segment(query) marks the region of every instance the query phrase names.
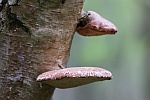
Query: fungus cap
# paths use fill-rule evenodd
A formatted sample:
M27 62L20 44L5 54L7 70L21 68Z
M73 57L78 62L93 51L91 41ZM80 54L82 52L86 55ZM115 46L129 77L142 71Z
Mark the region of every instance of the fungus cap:
M43 82L48 84L54 87L59 88L70 88L79 86L87 84L94 82L99 81L109 80L112 79L112 75L111 72L108 71L102 68L92 67L78 67L74 68L68 68L56 70L50 71L43 73L37 77L37 81L39 82Z
M101 16L97 13L93 11L88 11L86 12L82 11L82 17L81 19L83 20L79 21L78 25L76 29L77 33L83 36L96 36L108 34L115 34L117 31L117 29L115 25Z

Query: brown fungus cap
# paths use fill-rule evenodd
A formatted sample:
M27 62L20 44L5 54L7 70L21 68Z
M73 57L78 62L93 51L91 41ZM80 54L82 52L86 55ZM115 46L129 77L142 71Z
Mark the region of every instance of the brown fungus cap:
M112 75L111 72L108 71L104 69L95 67L78 67L74 68L68 68L57 70L50 71L43 73L37 77L37 81L39 82L43 82L48 84L54 87L59 88L70 88L79 86L87 84L94 82L99 81L109 80L112 79Z
M84 36L96 36L110 34L115 34L117 31L117 29L115 25L98 14L96 12L92 11L88 11L86 12L82 11L82 18L80 19L76 29L77 33Z

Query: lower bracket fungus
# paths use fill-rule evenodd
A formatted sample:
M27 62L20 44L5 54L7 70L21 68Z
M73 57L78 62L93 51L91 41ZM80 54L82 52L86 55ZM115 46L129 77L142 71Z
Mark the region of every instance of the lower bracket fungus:
M50 71L43 73L37 77L37 81L39 82L43 82L48 84L54 87L59 88L70 88L79 86L87 84L94 82L99 81L109 80L112 79L112 75L111 72L108 71L102 68L92 67L78 67L74 68L68 68L56 70Z

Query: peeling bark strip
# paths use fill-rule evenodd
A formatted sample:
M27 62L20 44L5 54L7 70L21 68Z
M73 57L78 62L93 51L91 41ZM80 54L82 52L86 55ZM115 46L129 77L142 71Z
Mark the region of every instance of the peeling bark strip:
M22 0L8 0L8 4L11 6L15 6L20 4L18 3Z
M4 10L4 8L7 3L7 6L18 6L20 1L22 0L0 0L0 10L1 12L3 8Z
M38 75L44 72L57 69L61 69L59 65L66 68L68 59L72 40L77 23L77 19L79 19L81 11L83 4L83 0L66 0L64 3L59 0L21 0L18 6L9 6L7 0L1 1L0 21L1 28L0 37L0 100L49 100L52 96L55 87L43 83L35 82ZM26 28L20 26L27 26L32 34L27 34ZM11 8L10 12L8 13L8 8ZM9 13L11 15L8 17Z

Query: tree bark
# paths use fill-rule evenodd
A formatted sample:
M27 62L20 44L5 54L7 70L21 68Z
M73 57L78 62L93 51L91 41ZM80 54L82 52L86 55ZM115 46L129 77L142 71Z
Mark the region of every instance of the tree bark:
M1 2L0 23L0 100L50 100L55 89L55 87L42 83L35 82L38 75L44 72L52 70L61 69L62 66L66 68L69 55L70 49L77 22L80 17L81 12L84 0L21 0L20 5L10 3L9 0L4 0Z

